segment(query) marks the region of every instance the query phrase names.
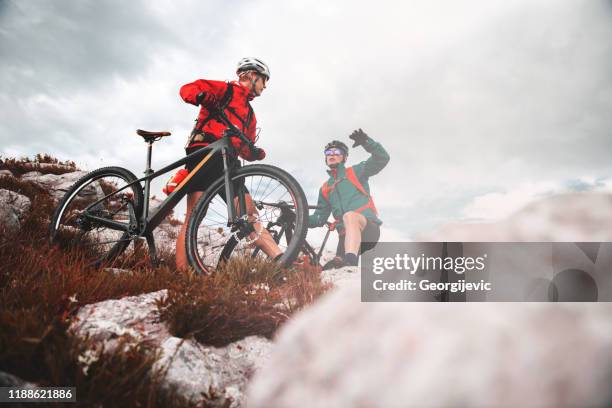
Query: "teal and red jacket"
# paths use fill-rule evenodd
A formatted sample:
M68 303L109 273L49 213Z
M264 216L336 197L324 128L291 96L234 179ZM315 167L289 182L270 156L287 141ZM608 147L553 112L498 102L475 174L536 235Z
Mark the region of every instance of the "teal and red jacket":
M331 213L338 222L337 228L343 229L342 217L346 212L353 211L359 212L372 221L379 225L383 223L379 218L370 195L369 178L378 173L388 164L390 158L387 152L380 143L369 138L363 148L370 153L371 157L347 169L342 162L335 168L328 170L329 178L320 189L317 204L318 208L309 218L309 228L324 226ZM351 179L350 173L353 173L361 187L365 190L365 195Z

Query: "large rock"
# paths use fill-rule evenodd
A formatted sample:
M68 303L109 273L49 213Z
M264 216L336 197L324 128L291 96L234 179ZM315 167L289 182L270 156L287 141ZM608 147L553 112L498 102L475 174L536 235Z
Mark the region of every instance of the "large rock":
M31 207L31 202L29 198L18 193L4 189L0 189L0 228L2 228L9 233L17 231L20 227L20 222Z
M317 407L342 406L394 407L398 406L475 407L504 406L573 407L580 406L603 407L612 406L612 394L609 390L609 380L612 376L612 305L605 303L451 303L361 303L359 282L342 269L323 277L342 284L321 300L299 314L281 329L269 361L256 375L247 394L250 407ZM455 224L422 236L420 241L609 241L612 236L612 196L604 194L572 194L548 198L528 206L502 222L486 224ZM585 257L594 251L588 244L573 249L577 260L581 247ZM599 255L609 254L600 248Z
M27 382L18 377L8 373L0 371L0 387L14 387L29 388L33 388L37 386L33 383Z
M30 181L47 190L55 200L60 200L75 182L88 172L82 171L76 171L59 175L51 174L43 174L37 171L33 171L22 175L20 180ZM101 194L102 192L96 182L90 186L88 191L92 194Z
M291 321L281 330L269 362L255 376L248 393L249 407L329 407L333 406L402 407L424 406L447 407L533 406L544 407L604 407L612 404L609 382L612 370L612 305L603 304L558 304L536 303L507 304L379 303L361 303L359 285L354 284L333 292Z
M242 405L247 381L268 357L271 344L266 338L251 336L222 348L206 347L194 341L172 337L167 328L159 319L159 312L156 302L166 295L166 290L157 292L114 300L110 300L85 306L79 310L76 321L71 327L71 331L77 336L94 340L94 349L83 354L81 361L83 370L87 372L87 363L96 360L96 350L103 349L107 352L113 352L122 342L133 343L145 342L158 347L162 353L152 369L163 374L162 386L175 388L183 396L195 402L216 406L238 407Z
M104 343L105 349L112 352L120 342L126 340L126 336L135 342L146 341L155 345L160 345L170 334L165 325L161 324L159 320L159 314L156 303L160 299L166 295L166 290L114 300L109 300L85 306L80 309L74 324L71 328L75 334L82 336L86 335L96 342Z
M175 387L180 395L193 401L204 402L213 406L226 407L238 407L244 405L244 393L247 381L263 364L268 358L271 346L271 342L261 337L251 336L222 348L206 347L195 342L172 337L167 338L161 346L161 357L154 366L154 370L159 370L164 373L164 383Z

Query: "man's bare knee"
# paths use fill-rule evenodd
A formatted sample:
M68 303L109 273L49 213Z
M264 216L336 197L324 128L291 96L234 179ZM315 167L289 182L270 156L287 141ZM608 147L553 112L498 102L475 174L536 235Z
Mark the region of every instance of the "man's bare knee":
M343 215L343 221L345 225L357 225L360 227L365 227L366 219L363 215L354 211L349 211Z
M343 216L343 220L345 224L350 224L357 223L359 218L359 214L353 211L348 211L350 212L346 212Z

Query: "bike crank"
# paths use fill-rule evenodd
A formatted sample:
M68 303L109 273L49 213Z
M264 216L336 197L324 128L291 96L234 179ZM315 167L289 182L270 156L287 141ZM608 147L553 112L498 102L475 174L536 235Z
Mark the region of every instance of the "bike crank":
M233 237L238 241L244 241L248 245L252 244L260 238L263 229L260 225L259 231L255 228L254 224L259 221L258 217L254 216L244 215L237 220L232 226L230 231ZM253 234L255 234L253 238L248 238Z

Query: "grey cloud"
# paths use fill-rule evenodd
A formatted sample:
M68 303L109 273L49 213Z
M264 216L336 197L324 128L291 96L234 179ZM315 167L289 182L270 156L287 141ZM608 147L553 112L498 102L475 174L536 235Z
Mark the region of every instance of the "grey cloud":
M170 125L177 138L165 142L167 157L178 154L197 110L182 103L176 94L179 86L196 78L231 79L234 60L243 55L258 55L272 66L272 79L263 97L253 102L262 131L261 144L268 152L268 161L295 173L312 201L325 175L320 148L330 139L346 139L353 128L362 127L389 150L392 160L387 169L371 181L384 222L410 231L460 216L463 207L483 191L506 191L518 183L535 179L564 180L608 173L612 96L612 9L610 1L517 1L379 2L376 8L361 2L227 2L223 4L183 0L168 2L0 2L0 104L0 136L4 145L29 155L44 150L120 159L130 168L132 151L107 134L109 129L125 133L139 127ZM351 153L352 164L368 157L358 149ZM386 203L406 202L407 210L402 211ZM75 106L68 105L75 90L81 98ZM133 94L154 83L138 101ZM140 167L140 145L133 148ZM161 59L170 66L150 65ZM396 190L384 189L377 186L399 186Z
M3 92L22 97L35 93L44 93L54 95L65 95L71 91L98 87L110 76L132 76L141 74L156 55L155 51L169 45L175 37L159 18L150 12L144 1L125 2L88 0L72 1L61 0L57 1L18 2L4 0L0 20L0 57L3 61L1 71Z

